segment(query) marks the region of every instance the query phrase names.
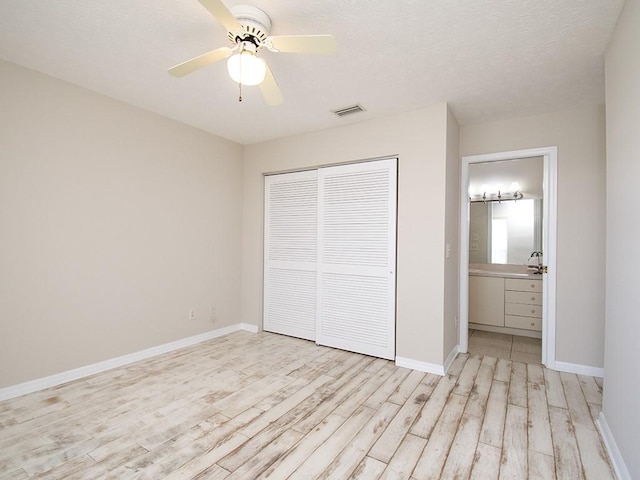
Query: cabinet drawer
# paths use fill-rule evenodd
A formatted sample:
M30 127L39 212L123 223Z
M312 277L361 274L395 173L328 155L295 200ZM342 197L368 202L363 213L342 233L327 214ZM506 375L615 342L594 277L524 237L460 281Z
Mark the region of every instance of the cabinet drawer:
M542 293L536 292L535 291L531 292L516 291L506 290L505 293L505 302L512 303L542 305Z
M508 290L522 291L535 292L542 292L542 280L526 279L520 279L506 278L505 281L505 289Z
M515 315L519 316L541 318L542 316L542 309L540 305L525 304L509 303L505 303L505 315Z
M542 331L542 321L540 318L526 317L510 315L505 315L505 326L507 327L523 329L539 331Z

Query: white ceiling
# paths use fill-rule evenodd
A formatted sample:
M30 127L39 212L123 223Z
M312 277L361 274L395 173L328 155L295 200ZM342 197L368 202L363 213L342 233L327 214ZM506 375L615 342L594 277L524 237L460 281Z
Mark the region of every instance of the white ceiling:
M0 5L0 58L44 73L244 144L253 143L425 107L447 100L460 125L550 111L604 101L603 54L625 0L226 0L227 7L249 3L264 10L272 18L272 34L333 34L339 46L336 56L264 53L286 99L280 107L267 107L256 86L243 88L243 103L237 102L238 88L228 76L223 61L179 79L168 75L167 68L217 47L229 45L224 28L195 0L1 0ZM360 102L368 111L339 119L329 111Z

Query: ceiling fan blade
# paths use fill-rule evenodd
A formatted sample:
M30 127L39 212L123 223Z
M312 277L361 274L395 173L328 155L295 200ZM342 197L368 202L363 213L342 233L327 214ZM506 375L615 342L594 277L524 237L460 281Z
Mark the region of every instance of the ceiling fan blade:
M169 73L176 77L182 77L196 70L221 60L232 55L233 49L225 47L220 48L209 52L181 63L170 68Z
M269 106L276 106L282 104L284 100L282 93L268 65L267 64L265 77L263 81L259 86L264 99Z
M229 31L238 30L243 30L243 28L223 2L219 0L198 0L223 26Z
M332 54L336 52L337 48L336 41L332 35L285 35L281 36L272 36L267 38L267 44L272 51L291 53L305 53Z

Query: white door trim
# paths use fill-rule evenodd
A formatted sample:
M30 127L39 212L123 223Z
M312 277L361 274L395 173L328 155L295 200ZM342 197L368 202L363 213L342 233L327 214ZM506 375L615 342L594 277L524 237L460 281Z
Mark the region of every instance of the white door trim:
M461 164L460 203L460 278L459 287L460 293L459 351L465 353L468 349L468 297L469 233L469 204L468 200L469 176L469 164L543 156L543 243L544 261L548 268L543 285L542 353L542 363L549 368L555 369L556 321L556 295L557 197L557 146L467 156L463 156Z

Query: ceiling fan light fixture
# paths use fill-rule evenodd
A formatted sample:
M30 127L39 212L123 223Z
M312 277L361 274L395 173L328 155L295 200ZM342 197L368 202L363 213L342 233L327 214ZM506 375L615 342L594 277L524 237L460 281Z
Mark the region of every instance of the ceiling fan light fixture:
M277 106L283 102L283 96L271 70L265 61L256 55L262 48L275 52L325 54L332 54L336 52L336 42L332 35L281 35L271 36L271 20L267 14L258 8L247 5L237 5L230 9L225 4L225 0L198 0L200 4L224 26L227 31L227 36L233 47L220 47L169 68L169 73L177 78L227 58L228 75L239 85L239 95L238 100L242 102L242 85L253 86L258 85L263 98L269 106Z
M228 72L231 78L237 83L247 86L254 86L262 83L266 74L266 64L264 60L257 57L252 51L244 50L241 52L233 55L228 59L227 64Z

